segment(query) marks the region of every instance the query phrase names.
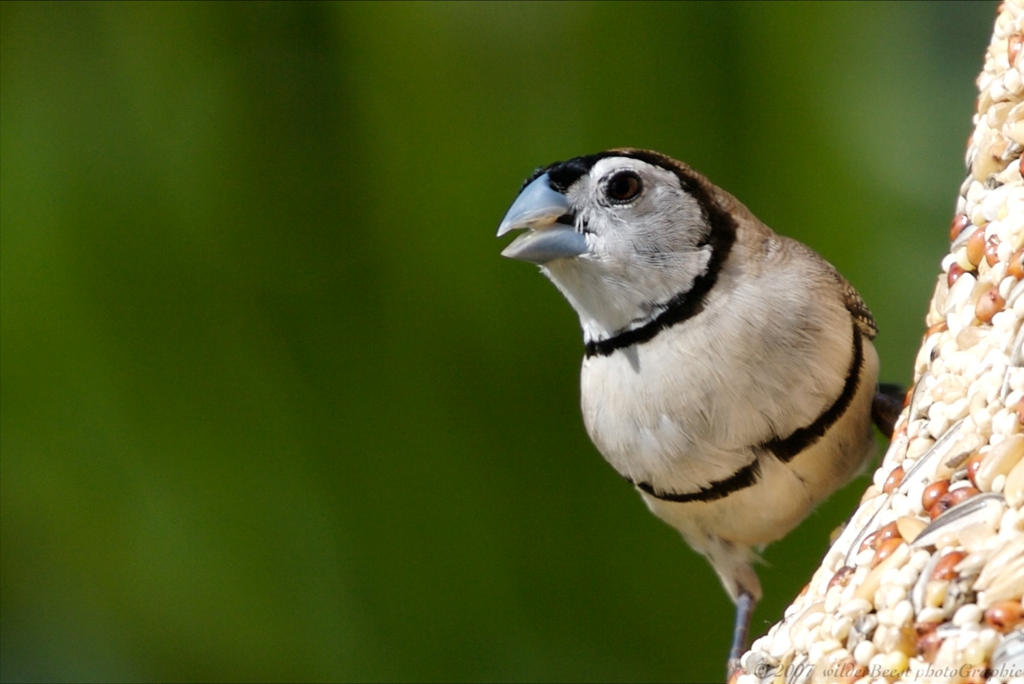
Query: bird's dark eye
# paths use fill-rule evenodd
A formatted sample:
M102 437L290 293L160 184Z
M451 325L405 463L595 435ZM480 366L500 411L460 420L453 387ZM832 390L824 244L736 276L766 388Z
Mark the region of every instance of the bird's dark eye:
M638 196L642 190L643 186L640 178L634 171L622 171L613 175L606 184L606 194L614 203L626 203L632 200Z

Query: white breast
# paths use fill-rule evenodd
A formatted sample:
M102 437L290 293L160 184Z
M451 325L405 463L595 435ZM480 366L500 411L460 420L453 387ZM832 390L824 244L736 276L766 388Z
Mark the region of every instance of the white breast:
M839 299L809 300L795 274L792 283L777 275L768 284L764 278L748 278L742 283L721 283L707 305L702 314L662 332L649 341L609 355L586 358L580 375L583 416L588 433L602 454L618 472L636 482L647 482L660 491L689 492L728 477L754 459L751 447L809 424L840 394L852 355L852 320ZM873 373L866 381L875 384Z

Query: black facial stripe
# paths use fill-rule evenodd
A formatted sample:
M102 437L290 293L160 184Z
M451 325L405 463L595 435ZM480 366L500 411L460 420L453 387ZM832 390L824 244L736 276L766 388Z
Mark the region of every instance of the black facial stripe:
M588 340L585 344L586 356L607 356L619 349L646 342L653 338L661 331L684 321L703 311L707 294L717 281L719 272L730 252L736 237L736 225L734 220L716 204L701 184L675 167L661 165L676 174L684 190L696 199L710 230L699 246L711 245L711 256L704 272L695 279L688 290L678 293L665 303L664 309L654 318L642 326L626 330L603 340ZM649 163L657 163L653 156Z
M759 445L769 451L782 462L787 462L807 447L819 440L825 433L847 410L857 390L863 361L863 347L862 334L854 321L853 326L853 353L842 391L835 401L809 425L798 429L785 438L776 437Z
M544 173L548 173L552 189L564 193L577 180L590 171L597 161L609 157L623 157L636 159L672 172L677 178L682 189L695 199L710 230L699 246L710 245L712 253L704 273L697 277L687 291L678 293L665 303L661 312L654 318L640 327L622 331L605 340L587 340L585 344L586 356L605 356L623 348L649 341L662 330L684 321L700 313L704 308L706 295L712 288L736 238L736 225L734 220L718 206L704 186L668 157L654 152L639 150L612 150L555 163L535 171L524 183L524 187Z
M776 438L760 444L759 448L768 451L782 462L788 462L797 454L820 439L848 408L856 392L863 361L863 344L862 335L854 321L853 330L853 355L842 390L836 400L809 425L798 429L785 438ZM660 492L647 482L634 483L629 477L625 478L641 490L658 499L675 502L713 501L755 484L760 476L760 463L756 459L728 477L711 483L694 492L678 493Z
M667 501L678 502L692 502L697 501L708 502L724 498L730 494L755 484L760 477L760 464L756 459L749 464L745 466L727 478L713 482L695 492L679 493L667 493L659 492L650 484L646 482L635 483L636 487L656 498ZM633 482L627 477L627 481Z

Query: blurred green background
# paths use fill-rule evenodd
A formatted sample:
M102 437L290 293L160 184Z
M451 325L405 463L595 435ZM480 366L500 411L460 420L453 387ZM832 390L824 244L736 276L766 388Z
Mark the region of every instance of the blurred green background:
M501 259L494 228L527 174L541 164L622 144L654 148L688 161L745 201L766 223L822 251L858 287L878 316L884 378L907 382L962 173L978 74L996 3L881 4L568 4L490 3L1 4L2 226L2 568L0 674L4 680L712 680L721 678L733 609L708 565L656 519L588 443L577 409L581 337L572 310L534 268ZM769 548L754 631L762 633L801 588L864 481L823 507L789 539Z

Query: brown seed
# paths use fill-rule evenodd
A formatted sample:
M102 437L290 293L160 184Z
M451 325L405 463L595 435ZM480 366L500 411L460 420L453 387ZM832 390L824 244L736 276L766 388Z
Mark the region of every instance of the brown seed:
M972 667L966 669L964 679L961 680L961 684L985 684L988 680L985 675L986 671L985 667L980 665Z
M1017 250L1011 255L1007 269L1007 274L1019 280L1024 278L1024 247ZM1024 164L1024 155L1022 155L1022 164ZM1024 174L1024 167L1022 167L1022 174Z
M1008 60L1008 64L1011 68L1014 66L1021 49L1022 45L1024 45L1024 36L1020 33L1015 33L1008 37L1007 52Z
M838 684L853 684L868 674L866 666L857 663L849 656L831 664L827 667L830 673L829 681Z
M974 453L968 460L966 464L967 473L968 477L974 486L979 487L976 479L976 474L984 458L983 454L978 453Z
M858 551L863 551L866 549L877 549L877 537L880 530L876 530L865 537L860 546Z
M948 329L947 322L943 320L939 322L932 325L927 328L925 333L925 337L927 337L938 332L942 332ZM906 407L906 400L904 405Z
M896 531L897 536L893 538L889 538L879 544L871 562L871 567L873 568L890 556L896 549L904 543L902 539L898 535L898 531Z
M876 545L880 546L885 542L891 539L900 538L898 527L896 521L894 521L879 529L877 538L876 539Z
M956 577L955 567L966 555L965 551L952 551L946 554L938 561L933 569L930 580L949 580Z
M958 214L953 217L950 226L950 241L954 240L961 233L968 223L968 217L964 214Z
M934 630L938 623L924 623L932 626L930 630L920 632L916 642L916 652L927 662L933 662L936 655L944 639Z
M901 483L905 473L902 466L898 466L890 472L885 481L883 487L883 492L887 494L892 493L899 485Z
M981 227L976 227L967 240L966 251L968 261L976 267L981 261L984 255L985 245L985 240L984 231Z
M1024 616L1020 600L1008 600L995 603L985 611L984 616L986 623L1003 633L1008 632L1019 624Z
M980 492L977 488L970 486L966 486L955 489L947 494L952 498L953 505L956 505L980 493Z
M947 275L947 284L951 287L965 272L961 266L954 261L950 266Z
M1005 300L1000 295L997 288L992 288L981 296L978 301L975 308L975 314L979 321L988 323L996 313L1002 310L1005 304Z
M853 566L842 566L833 576L830 580L827 586L826 591L835 585L839 585L841 587L845 587L848 583L855 569Z
M989 266L993 266L999 261L998 252L1000 241L997 235L993 234L985 243L985 256L986 262Z
M929 515L933 520L952 507L979 493L979 490L972 486L966 486L954 490L948 491L937 499L933 505L928 510Z
M950 483L949 479L943 479L935 482L927 486L922 493L922 506L926 511L930 509L940 497L948 491Z

